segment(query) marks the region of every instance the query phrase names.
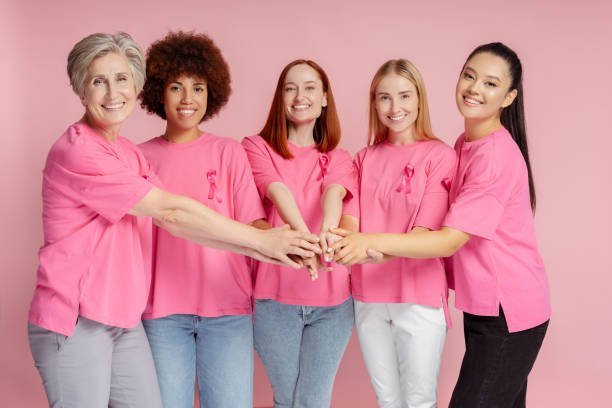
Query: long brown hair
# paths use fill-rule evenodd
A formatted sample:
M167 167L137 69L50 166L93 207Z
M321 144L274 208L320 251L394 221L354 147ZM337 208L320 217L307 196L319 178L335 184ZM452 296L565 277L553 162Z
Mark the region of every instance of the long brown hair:
M284 68L279 77L272 103L267 120L263 128L259 134L273 149L277 153L287 159L294 157L291 153L287 144L288 135L287 128L287 119L284 107L283 95L285 79L289 70L294 66L302 64L308 65L318 73L321 79L323 86L323 90L327 95L327 106L322 108L321 114L316 120L313 132L314 139L317 144L318 150L325 153L334 149L339 143L341 134L340 125L332 92L328 77L323 69L317 64L310 60L299 59L290 63Z
M375 74L371 84L370 91L369 128L368 141L368 145L372 145L377 144L387 139L388 133L388 128L379 120L376 108L376 88L384 76L391 74L396 74L406 78L415 85L419 99L418 106L419 110L416 121L416 134L419 139L424 140L431 140L436 138L433 134L430 121L430 116L424 82L420 73L414 65L410 61L403 59L397 59L388 61L381 66Z

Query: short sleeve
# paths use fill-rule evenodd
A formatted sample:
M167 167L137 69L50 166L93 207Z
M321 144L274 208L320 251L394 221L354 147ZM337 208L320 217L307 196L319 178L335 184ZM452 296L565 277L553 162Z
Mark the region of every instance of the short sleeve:
M355 188L355 194L349 198L344 200L343 213L354 216L360 219L360 203L361 179L362 171L361 173L363 159L366 149L363 149L356 154L353 161L353 168Z
M269 185L274 182L283 182L282 178L274 166L270 153L265 146L266 142L259 136L255 136L251 137L243 138L242 144L251 168L255 184L259 192L260 198L263 200Z
M56 189L75 201L84 205L113 223L120 219L149 192L153 185L144 175L140 175L138 170L129 166L126 162L120 159L120 155L109 148L98 143L86 140L82 137L74 137L71 139L67 138L59 145L54 146L48 157L43 176L50 187ZM127 155L132 154L138 156L136 149L121 151ZM135 163L139 160L146 160L143 156L133 158Z
M437 230L440 228L448 209L448 193L456 168L456 154L454 150L446 146L442 146L431 158L427 164L427 179L423 198L415 219L414 225L424 227L433 230Z
M443 225L490 240L494 235L504 212L504 207L496 196L496 182L494 169L490 160L492 155L480 154L473 157L465 174L463 184L459 189L455 198L450 207Z
M233 149L232 158L235 176L233 181L234 191L234 201L235 205L234 214L234 219L243 223L249 223L255 220L265 218L265 212L254 181L252 171L246 154L244 150L241 146L236 146L237 148Z
M346 195L343 201L343 214L353 215L358 218L358 207L355 206L355 202L358 197L356 174L351 158L348 152L337 148L331 156L327 174L323 182L323 188L333 184L337 184L343 186L346 190Z

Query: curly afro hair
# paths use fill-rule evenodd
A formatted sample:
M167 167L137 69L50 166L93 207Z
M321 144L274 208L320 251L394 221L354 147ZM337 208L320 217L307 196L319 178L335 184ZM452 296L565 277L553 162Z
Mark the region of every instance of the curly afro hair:
M166 120L165 108L162 102L166 85L182 75L188 75L205 79L207 87L207 109L202 122L214 116L227 102L231 93L229 68L219 49L207 35L179 31L177 32L169 32L166 37L153 43L147 51L146 68L146 79L143 90L139 96L142 108L146 109L148 113L155 114Z

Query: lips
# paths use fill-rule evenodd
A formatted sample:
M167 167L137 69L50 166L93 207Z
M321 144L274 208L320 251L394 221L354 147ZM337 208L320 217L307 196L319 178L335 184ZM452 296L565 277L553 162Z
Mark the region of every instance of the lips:
M404 113L405 114L393 115L389 115L386 117L392 121L399 121L403 119L408 115Z
M103 104L102 106L105 110L116 111L122 109L125 104L125 102L119 102L121 103L107 104Z
M466 104L470 106L477 106L483 104L483 102L472 97L467 96L463 96L463 99Z
M177 112L182 116L184 116L189 117L194 115L196 111L195 109L177 109Z

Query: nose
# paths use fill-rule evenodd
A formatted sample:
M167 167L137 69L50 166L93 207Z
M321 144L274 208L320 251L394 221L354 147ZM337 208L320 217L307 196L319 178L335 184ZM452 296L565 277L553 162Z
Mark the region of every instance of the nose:
M471 82L470 82L468 87L467 89L468 93L473 94L477 94L480 86L479 81L473 81Z
M394 113L399 106L400 104L398 99L394 97L395 98L390 98L390 111Z
M192 92L189 88L185 89L182 95L181 103L183 103L188 104L192 102L192 96L193 98Z
M112 100L117 94L118 86L112 81L108 81L106 90L107 92L108 98Z

